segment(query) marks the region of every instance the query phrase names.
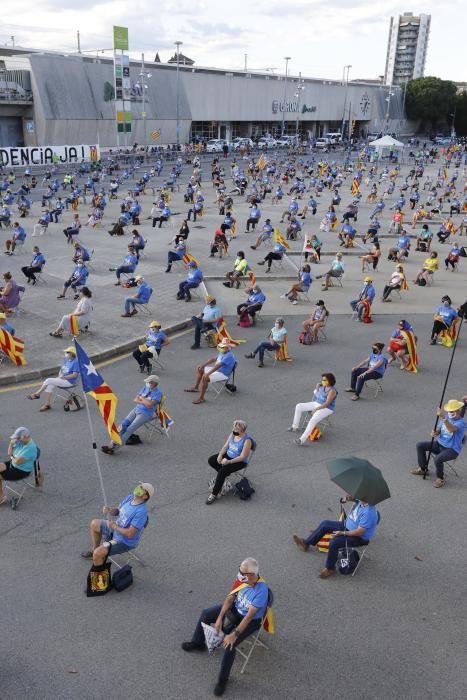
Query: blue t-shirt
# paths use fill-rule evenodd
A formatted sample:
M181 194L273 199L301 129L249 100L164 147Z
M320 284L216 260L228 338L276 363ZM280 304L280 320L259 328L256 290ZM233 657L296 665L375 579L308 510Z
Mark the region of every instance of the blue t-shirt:
M131 493L119 504L119 514L115 523L120 527L124 528L133 527L139 531L132 537L128 537L122 534L117 531L113 531L113 538L118 542L122 542L131 547L136 547L142 534L144 528L148 520L148 514L146 504L142 503L135 505L132 502L134 497Z
M261 619L263 616L266 610L268 598L268 586L263 582L259 582L252 586L245 587L236 594L235 607L236 609L242 617L246 616L251 606L252 606L258 609L253 619Z
M14 442L12 453L12 466L15 468L30 474L34 466L34 462L37 456L37 444L31 439L26 445L20 441ZM24 463L16 464L15 461L18 458L22 458L26 460Z
M444 305L439 307L437 313L443 320L448 328L451 326L452 322L458 315L457 310L452 307L445 307Z
M311 285L312 281L310 272L302 272L301 274L302 288L308 290Z
M198 268L191 269L190 267L187 277L187 282L189 282L192 284L198 284L202 281L203 277L202 271Z
M31 261L31 267L42 267L45 263L45 258L42 253L37 253L39 254L34 254Z
M227 456L232 459L240 456L242 452L245 442L247 439L251 440L251 437L247 434L237 441L236 442L232 433L229 439L229 444L227 450ZM250 457L250 453L245 459L245 463L248 463Z
M215 306L206 305L203 310L202 316L202 320L206 322L212 321L212 319L219 318L221 317L221 311L219 307Z
M146 336L146 345L149 347L154 347L160 351L162 343L163 343L167 337L165 333L161 330L155 331L151 329L148 332Z
M179 243L176 248L175 251L175 252L181 260L183 258L186 252L186 245L182 243Z
M463 418L451 419L447 418L448 422L452 425L457 428L457 431L452 433L448 431L443 420L441 420L440 434L436 441L445 448L451 448L459 454L462 449L462 442L465 431L465 423Z
M266 298L263 292L255 292L257 293L251 292L253 293L250 293L247 299L247 303L250 305L257 304L263 304Z
M401 236L399 239L398 244L398 248L401 250L407 249L409 247L410 243L410 238L407 236Z
M274 243L273 252L277 253L282 254L285 252L286 248L284 245L278 242Z
M129 268L132 273L135 269L138 262L137 256L131 253L128 253L123 260L122 265Z
M325 387L322 385L320 385L317 392L316 392L315 396L317 403L322 404L326 402L329 393L332 388L336 391L336 395L328 407L332 412L335 408L337 393L338 393L335 387Z
M372 505L364 505L358 501L356 506L347 517L345 523L345 527L349 530L353 530L361 527L365 528L365 532L362 536L364 539L371 540L375 533L378 520L378 513L376 507Z
M75 386L77 383L80 369L79 368L79 363L77 359L68 359L64 361L64 362L61 368L61 374L66 376L73 373L77 373L77 376L75 378L67 379L72 386Z
M364 299L368 300L371 304L374 299L375 295L375 288L370 284L366 284L360 295L360 299Z
M147 303L152 295L152 289L147 282L143 282L138 288L137 294L137 298L140 302Z
M161 400L163 395L161 390L157 386L155 389L151 389L145 386L137 395L150 401L154 401L157 403L151 407L148 407L142 404L136 404L135 410L137 414L144 414L149 416L153 416L157 405Z
M231 374L234 366L236 363L236 359L232 352L228 351L229 352L223 353L219 352L216 358L216 364L221 362L221 367L217 370L228 378Z
M378 354L372 353L369 358L368 368L378 373L383 376L386 370L387 366L387 360L383 354ZM382 358L383 362L377 369L373 370L373 366L378 363Z

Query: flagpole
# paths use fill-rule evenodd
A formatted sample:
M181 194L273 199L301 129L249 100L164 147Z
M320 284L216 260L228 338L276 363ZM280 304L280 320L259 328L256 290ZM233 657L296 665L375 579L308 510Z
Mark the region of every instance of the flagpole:
M89 426L92 442L92 447L95 457L96 465L101 489L103 498L103 504L106 505L108 504L107 498L106 496L104 483L100 464L99 453L97 449L97 445L90 413L87 395L84 391L84 399Z

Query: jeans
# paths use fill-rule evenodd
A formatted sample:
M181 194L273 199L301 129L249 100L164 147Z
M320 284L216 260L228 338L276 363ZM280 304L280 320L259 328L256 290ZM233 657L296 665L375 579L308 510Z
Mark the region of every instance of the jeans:
M247 466L247 462L240 462L232 464L220 465L217 461L219 454L214 454L208 458L208 464L217 471L217 476L212 492L216 497L220 492L225 480L230 474L243 469ZM221 457L230 460L230 459L225 452Z
M198 317L193 316L191 319L195 327L195 331L194 344L196 345L200 345L201 337L201 332L204 330L209 330L213 329L213 324L209 322L204 321Z
M136 430L147 422L153 419L154 416L145 412L137 413L135 408L130 412L122 422L120 432L120 437L123 445L125 445L126 441ZM119 445L114 445L115 450L121 447Z
M359 300L353 300L350 302L350 306L354 312L357 308L357 316L360 321L361 321L365 311L365 308L363 304L361 304Z
M345 547L347 542L348 547L357 546L363 546L368 544L368 540L358 536L347 537L345 536L338 536L329 540L329 547L325 565L327 569L335 569L338 555L338 550ZM305 544L315 546L322 538L326 534L336 531L343 531L346 529L341 521L334 521L326 520L321 522L319 526L305 539Z
M235 659L236 653L235 648L245 639L259 629L261 625L261 619L251 620L244 632L236 639L233 649L229 648L225 649L223 654L219 676L219 680L227 681L229 677L231 669ZM214 623L218 617L222 607L221 605L217 605L203 610L196 626L192 639L192 641L199 645L204 645L205 641L204 632L201 623L203 622L206 624ZM233 609L232 613L238 620L239 624L243 618L237 613Z
M182 258L176 253L172 251L169 251L168 254L168 265L171 266L173 262L180 261Z
M192 282L184 281L179 284L179 291L176 298L182 299L187 298L185 299L191 300L190 290L198 287L200 282Z
M265 341L259 344L253 352L254 355L259 354L259 360L263 364L265 351L269 350L270 351L275 351L279 350L281 346L278 343Z
M135 310L135 306L138 304L147 304L148 302L136 300L134 297L130 297L126 298L124 303L125 313L129 313Z
M437 440L434 440L432 449L433 459L435 465L437 478L444 479L444 462L454 460L458 457L458 453L454 450L450 448L446 448L439 444ZM428 470L427 455L426 453L430 450L431 445L431 441L423 441L416 444L418 465L422 470Z
M116 276L119 281L122 273L125 273L130 274L134 272L134 269L133 269L129 266L122 265L122 266L117 267L116 272Z
M358 368L353 370L351 374L351 381L350 385L353 390L355 390L355 394L359 396L363 388L365 382L374 379L379 380L383 377L379 372L375 371L368 370L368 368ZM366 373L366 377L362 378L362 373Z

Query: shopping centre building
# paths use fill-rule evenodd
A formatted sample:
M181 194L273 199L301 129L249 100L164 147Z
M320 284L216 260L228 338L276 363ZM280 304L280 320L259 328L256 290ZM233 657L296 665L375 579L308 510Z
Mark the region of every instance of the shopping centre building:
M136 143L160 144L175 143L177 134L177 112L181 144L200 138L219 138L229 141L238 136L278 135L282 132L295 134L298 123L300 133L306 137L319 137L330 131L349 131L349 124L360 134L387 132L404 133L403 96L401 89L368 82L342 82L303 77L262 72L235 71L165 63L145 63L143 79L141 62L130 60L129 71L131 82L131 133L119 134L120 146ZM114 99L114 67L112 58L8 48L0 48L0 146L27 146L80 143L97 143L102 147L118 145Z

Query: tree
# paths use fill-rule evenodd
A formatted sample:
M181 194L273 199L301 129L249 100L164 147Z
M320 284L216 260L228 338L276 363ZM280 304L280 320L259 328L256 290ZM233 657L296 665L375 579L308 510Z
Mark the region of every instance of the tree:
M467 92L464 91L458 95L455 108L455 128L457 136L467 136Z
M457 89L454 82L434 77L423 77L408 82L406 90L406 109L408 118L421 121L420 130L435 129L439 125L446 126L452 123L452 114L455 107L457 96Z

